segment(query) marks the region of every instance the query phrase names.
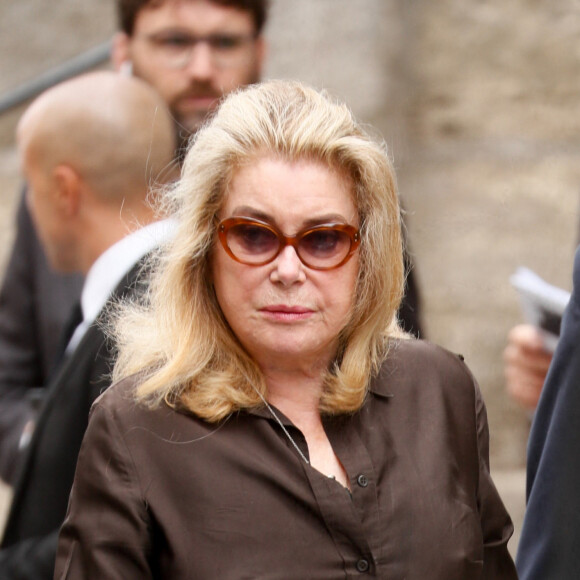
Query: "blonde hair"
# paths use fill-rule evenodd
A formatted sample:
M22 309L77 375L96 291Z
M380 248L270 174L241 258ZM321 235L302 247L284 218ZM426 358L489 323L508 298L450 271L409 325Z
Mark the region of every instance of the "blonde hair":
M119 354L114 380L138 372L143 374L136 398L154 406L164 400L173 405L181 405L208 421L218 421L235 411L262 405L257 390L266 397L266 388L260 368L244 349L225 321L212 288L209 259L216 240L216 219L236 169L266 156L290 161L309 159L341 172L353 185L353 195L360 221L361 238L358 278L351 319L340 335L338 352L325 376L320 408L321 413L352 413L363 404L370 378L387 355L387 338L403 335L396 318L404 283L400 214L394 174L384 145L372 139L356 122L346 105L334 102L329 96L294 81L271 81L244 89L228 96L210 123L198 132L185 159L181 179L167 194L166 201L177 216L179 225L175 239L160 258L148 292L141 304L125 305L117 317L116 334Z

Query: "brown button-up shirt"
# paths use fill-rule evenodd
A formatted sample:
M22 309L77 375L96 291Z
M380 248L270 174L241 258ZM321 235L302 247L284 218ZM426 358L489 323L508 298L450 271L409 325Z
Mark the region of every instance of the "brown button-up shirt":
M506 546L513 527L489 475L487 422L484 405L477 385L460 358L422 341L395 342L378 377L373 380L365 406L353 415L323 418L326 433L350 480L351 492L305 463L267 409L234 414L217 426L165 407L150 411L130 400L135 378L114 385L95 403L79 461L68 513L59 544L56 578L91 579L329 579L372 577L397 580L511 579L517 576ZM308 457L308 450L303 435L278 411L292 439Z

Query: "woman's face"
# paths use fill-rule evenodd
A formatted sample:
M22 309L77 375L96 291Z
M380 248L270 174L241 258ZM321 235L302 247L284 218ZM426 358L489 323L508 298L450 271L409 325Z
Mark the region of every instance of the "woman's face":
M251 266L237 262L228 255L217 239L212 259L213 279L218 302L233 331L247 350L264 370L271 368L305 369L326 368L336 351L338 334L347 323L351 312L358 270L358 250L343 266L330 270L315 270L303 265L292 246L287 245L272 262L259 266ZM277 159L264 158L238 170L233 178L220 215L221 220L233 217L246 217L258 219L271 225L289 237L309 227L332 222L359 226L356 208L352 200L351 183L342 176L319 163L308 161L292 163Z

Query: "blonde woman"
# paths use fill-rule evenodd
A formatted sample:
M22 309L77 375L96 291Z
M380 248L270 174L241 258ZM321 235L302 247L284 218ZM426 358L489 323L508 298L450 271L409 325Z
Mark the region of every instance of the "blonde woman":
M399 210L394 174L385 149L361 130L346 107L296 82L273 81L229 95L210 124L200 131L187 156L180 181L168 195L180 225L175 240L162 256L146 304L129 304L119 314L116 335L120 350L114 384L94 405L59 546L56 578L232 578L349 578L363 575L380 578L431 579L517 578L506 546L513 527L489 476L487 424L484 405L474 379L460 358L436 346L405 337L396 318L404 281Z

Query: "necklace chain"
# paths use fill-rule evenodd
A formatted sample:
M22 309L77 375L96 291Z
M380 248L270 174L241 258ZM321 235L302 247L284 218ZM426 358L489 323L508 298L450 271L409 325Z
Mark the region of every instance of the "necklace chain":
M256 387L252 383L252 386L261 399L272 416L282 429L284 433L298 453L304 462L308 465L311 465L308 459L301 450L288 431L278 416L274 411L270 405L265 398Z

